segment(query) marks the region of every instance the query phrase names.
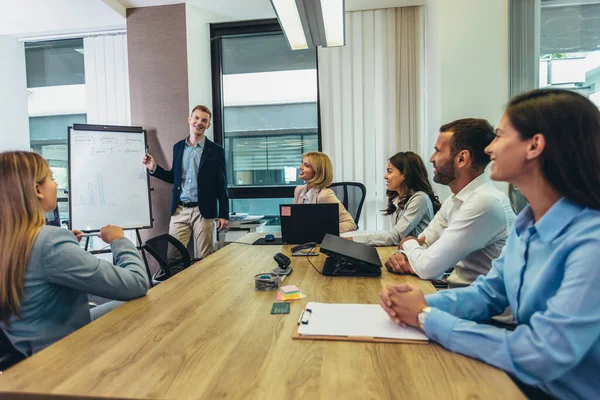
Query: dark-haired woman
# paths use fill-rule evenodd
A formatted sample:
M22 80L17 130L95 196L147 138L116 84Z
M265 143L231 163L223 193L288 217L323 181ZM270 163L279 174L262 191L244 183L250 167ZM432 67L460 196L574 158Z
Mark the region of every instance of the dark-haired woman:
M587 98L566 90L549 89L532 91L514 98L507 107L494 140L485 150L491 159L491 178L516 185L530 204L519 213L502 253L486 276L481 276L469 287L447 290L426 296L417 288L410 285L388 286L381 294L381 305L396 323L418 326L432 339L449 349L481 360L509 373L529 398L598 399L600 394L600 306L600 173L600 111ZM508 305L513 311L518 326L512 331L480 323L502 312Z
M352 240L374 246L389 246L398 245L403 238L410 236L417 237L425 230L439 208L440 204L429 182L426 168L421 158L413 152L399 152L388 160L385 177L388 200L387 209L383 212L391 217L393 228L389 231L356 236Z

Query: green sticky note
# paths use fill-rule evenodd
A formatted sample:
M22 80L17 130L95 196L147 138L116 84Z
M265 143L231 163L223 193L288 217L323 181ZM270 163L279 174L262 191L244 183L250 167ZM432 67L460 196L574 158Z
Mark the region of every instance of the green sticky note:
M289 314L290 312L290 303L286 302L274 302L271 310L271 314Z

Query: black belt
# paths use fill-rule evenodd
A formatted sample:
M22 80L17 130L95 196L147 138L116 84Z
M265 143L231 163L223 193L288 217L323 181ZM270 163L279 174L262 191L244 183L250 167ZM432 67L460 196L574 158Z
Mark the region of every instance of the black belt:
M198 207L198 202L179 202L179 204L186 208Z

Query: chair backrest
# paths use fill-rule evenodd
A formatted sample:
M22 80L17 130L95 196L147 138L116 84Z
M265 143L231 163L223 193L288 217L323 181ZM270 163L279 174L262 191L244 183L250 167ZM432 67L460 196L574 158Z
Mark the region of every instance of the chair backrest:
M60 215L58 205L57 206L53 211L51 211L46 213L46 225L51 225L59 227L61 226Z
M362 209L366 196L366 188L362 183L356 182L338 182L330 185L330 190L331 188L342 203L346 209L352 216L357 226L358 226L359 221Z
M509 197L513 210L517 215L524 208L528 205L528 202L518 189L514 185L510 184L509 187Z
M153 258L157 261L162 271L163 271L167 278L177 273L190 266L191 260L186 247L174 237L168 234L162 234L146 241L142 246L144 250L151 254Z
M17 363L25 358L25 356L15 349L3 330L0 327L0 371L6 370Z

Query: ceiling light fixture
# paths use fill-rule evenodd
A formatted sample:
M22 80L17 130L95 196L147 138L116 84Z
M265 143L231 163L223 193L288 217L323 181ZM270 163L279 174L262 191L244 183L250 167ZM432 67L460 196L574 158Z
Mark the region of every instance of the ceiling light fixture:
M305 49L318 46L327 47L345 46L344 17L344 0L271 0L272 4L285 35L292 50Z

